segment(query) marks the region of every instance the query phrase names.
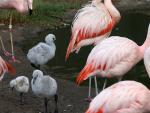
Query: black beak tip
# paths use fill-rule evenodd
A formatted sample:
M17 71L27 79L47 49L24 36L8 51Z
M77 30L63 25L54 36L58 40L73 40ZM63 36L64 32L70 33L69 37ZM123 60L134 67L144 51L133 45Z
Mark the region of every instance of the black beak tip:
M31 9L29 9L29 15L31 16L33 12L33 10Z

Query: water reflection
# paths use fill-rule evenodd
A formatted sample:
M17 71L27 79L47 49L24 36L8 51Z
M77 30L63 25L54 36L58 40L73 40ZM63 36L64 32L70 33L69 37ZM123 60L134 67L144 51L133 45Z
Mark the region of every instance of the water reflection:
M49 29L42 31L37 34L36 38L27 38L24 42L23 49L26 53L28 49L39 42L39 41L44 40L44 37L50 32L55 34L56 36L56 44L57 48L56 50L56 54L55 58L48 63L49 67L60 77L64 79L68 79L73 80L76 76L78 72L82 69L86 61L88 55L92 48L92 46L82 48L78 54L77 56L75 53L72 53L67 62L65 62L65 55L66 51L70 38L71 33L70 32L70 26L68 27L62 28L54 30ZM150 21L150 17L145 15L139 14L131 14L127 15L124 15L121 20L121 21L116 27L113 31L111 35L116 35L120 36L127 37L133 40L139 45L144 44L142 43L146 40L145 39L147 32L148 25ZM138 81L143 83L149 87L150 87L150 81L145 70L145 68L142 60L138 65L133 68L130 72L128 72L124 78L125 79L137 80ZM116 81L115 79L111 79L108 84L111 84L115 82ZM101 78L99 83L102 87L103 82L103 78L102 80ZM28 44L25 43L27 42Z

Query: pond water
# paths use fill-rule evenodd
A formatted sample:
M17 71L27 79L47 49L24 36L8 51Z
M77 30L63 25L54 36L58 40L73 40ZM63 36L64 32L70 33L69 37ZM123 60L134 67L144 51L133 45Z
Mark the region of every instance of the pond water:
M58 77L63 79L72 80L74 81L76 77L79 72L83 67L86 61L86 59L89 53L93 47L91 46L86 47L82 48L78 54L72 53L68 60L68 61L65 62L65 56L67 47L70 40L71 33L70 32L70 26L66 26L68 27L64 27L56 29L48 29L40 31L34 38L27 38L24 42L23 46L22 47L25 53L27 53L28 49L32 47L32 46L36 44L40 41L44 41L44 37L49 33L52 33L56 35L56 47L57 47L56 51L56 55L54 59L52 60L47 64L50 68L56 75ZM116 35L120 36L127 37L133 40L139 45L141 45L144 41L146 37L148 25L150 21L150 17L145 15L139 14L129 14L123 16L120 23L116 26L111 35ZM149 87L150 87L150 81L145 69L143 62L142 60L141 62L137 64L134 68L125 75L123 79L126 80L135 80L141 82ZM108 81L108 85L109 85L117 81L116 79L111 79ZM104 79L99 78L99 82L100 80L99 84L103 85ZM83 83L86 84L87 84L87 82Z

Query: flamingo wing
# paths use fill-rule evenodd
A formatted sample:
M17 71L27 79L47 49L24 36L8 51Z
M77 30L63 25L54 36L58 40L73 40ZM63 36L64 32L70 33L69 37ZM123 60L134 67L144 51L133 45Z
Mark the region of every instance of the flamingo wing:
M41 54L49 54L50 50L50 46L46 45L48 44L41 43L40 45L41 49L42 49Z
M45 49L43 49L44 47L40 46L46 44L41 42L39 43L29 50L27 56L30 57L30 56L35 57L39 55L40 54L46 54Z
M122 111L129 111L129 113L144 113L146 107L148 107L149 106L145 105L147 103L148 99L150 96L149 89L147 88L142 84L138 82L134 81L121 81L105 89L101 92L92 100L86 113L99 113L99 112L100 110L104 112L100 112L101 113L127 113ZM135 112L136 111L138 112ZM140 111L142 112L139 112Z
M2 59L2 57L0 57L0 80L2 80L4 76L5 72L8 72L12 74L13 75L17 74L16 73L16 71L14 67L10 64Z
M135 58L137 47L138 47L137 44L130 40L126 38L122 38L117 36L113 36L109 38L104 40L96 46L93 49L89 55L85 66L79 74L76 81L78 85L84 80L85 80L90 76L94 76L96 71L102 72L106 72L106 73L110 70L115 68L116 66L118 69L122 67L122 65L128 61L125 60L129 60L131 59L127 59L133 55ZM134 59L133 57L132 59Z
M77 45L80 41L91 38L93 39L99 36L106 34L106 33L111 31L114 25L114 22L111 17L109 13L105 7L101 2L99 5L99 7L91 3L91 4L86 5L81 9L78 11L73 22L72 29L72 34L70 42L67 50L66 57L66 59L69 55Z
M49 46L44 43L41 42L39 43L28 51L27 57L30 61L31 62L35 64L40 64L40 65L46 62L47 60L47 56L49 56L49 50L50 52L49 47Z

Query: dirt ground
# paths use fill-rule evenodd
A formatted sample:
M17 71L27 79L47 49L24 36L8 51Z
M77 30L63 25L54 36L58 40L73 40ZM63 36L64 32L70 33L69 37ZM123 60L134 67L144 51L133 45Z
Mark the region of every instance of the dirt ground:
M13 63L14 67L16 68L17 72L16 76L12 76L8 74L6 74L2 82L0 82L0 113L42 113L44 110L43 103L43 99L35 96L32 92L31 87L29 93L25 94L24 97L24 105L20 105L19 100L19 95L16 91L12 92L9 87L9 83L11 79L15 78L15 77L23 75L29 77L29 78L31 82L32 77L32 73L34 69L30 65L29 61L27 60L26 55L22 50L20 46L20 45L26 37L25 37L24 33L24 29L28 29L28 26L25 27L21 26L14 26L13 32L15 53L16 57L22 62L20 63ZM59 99L58 103L59 113L84 113L87 108L89 103L84 100L86 96L87 98L88 87L79 87L73 82L57 78L58 77L53 76L56 80L58 84L58 93ZM10 44L9 33L7 30L7 26L1 25L0 26L0 36L2 36L6 49L10 51ZM54 100L55 99L51 98L48 105L48 111L52 113L54 112L54 108L55 108L54 104ZM3 55L2 50L0 53L2 57L8 61L10 58ZM26 31L26 35L32 35L37 34L36 30L35 32L28 34ZM50 71L46 71L47 74L51 73ZM42 69L42 70L47 67L45 65ZM69 72L68 75L69 77Z

